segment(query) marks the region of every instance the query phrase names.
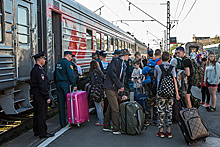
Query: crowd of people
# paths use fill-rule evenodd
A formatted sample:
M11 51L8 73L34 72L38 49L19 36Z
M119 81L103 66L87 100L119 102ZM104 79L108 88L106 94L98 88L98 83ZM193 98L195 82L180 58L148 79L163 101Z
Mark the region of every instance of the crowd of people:
M178 100L182 99L184 101L187 108L192 108L191 97L191 87L195 85L192 82L192 76L195 76L192 60L195 60L204 71L202 83L201 83L202 100L201 104L210 112L216 111L216 93L219 82L219 72L220 68L219 64L215 59L215 54L211 50L208 54L206 50L202 56L198 51L197 56L194 50L193 50L189 57L186 57L184 47L177 47L175 51L175 55L171 55L165 51L163 52L159 49L147 51L147 57L142 56L140 52L135 52L133 61L130 57L131 55L127 49L115 50L111 62L106 61L107 53L104 51L97 51L91 55L92 60L90 63L90 83L92 88L100 90L98 94L90 91L90 97L94 102L96 109L98 120L94 125L103 126L103 131L109 132L113 132L113 134L121 134L120 127L119 110L120 112L119 99L120 96L121 101L129 100L130 91L134 90L134 99L141 93L147 95L145 111L145 126L153 125L157 125L159 130L156 134L157 136L162 138L166 136L172 138L171 130L172 122L172 107L175 99ZM73 90L77 90L78 79L78 75L82 75L80 66L78 66L74 57L70 51L64 51L64 58L56 64L54 76L54 80L57 88L57 95L61 128L67 126L65 109L66 95L70 92L69 88L72 84ZM31 74L31 88L39 90L32 93L35 98L40 96L45 99L44 104L50 103L49 97L49 93L47 77L43 71L42 67L45 63L45 57L43 52L34 56L36 63L35 70L39 70L34 75L34 69ZM36 117L34 131L35 135L39 135L41 138L54 136L48 133L47 134L46 119L41 119L42 108L37 105L33 107L36 109L35 114ZM183 72L184 86L181 84L182 89L180 89L178 78L180 72ZM37 84L44 84L48 86L37 87ZM168 128L164 134L164 129L165 125ZM151 110L153 110L153 116L151 117ZM152 123L149 123L151 118L152 118ZM44 111L45 114L46 107Z

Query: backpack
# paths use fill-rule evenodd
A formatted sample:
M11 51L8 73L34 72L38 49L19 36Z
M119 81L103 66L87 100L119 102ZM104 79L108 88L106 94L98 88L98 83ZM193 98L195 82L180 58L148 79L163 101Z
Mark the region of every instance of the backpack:
M157 63L160 59L159 58L155 60L154 59L150 59L148 64L146 65L151 68L147 75L145 76L150 76L151 80L151 83L149 83L150 89L149 96L154 95L156 95L157 91L157 80L154 75L155 65L156 67Z
M121 116L121 127L122 133L133 135L138 134L140 134L142 130L143 132L144 126L145 117L142 106L137 102L136 101L133 101L129 102L125 102L120 104Z
M162 73L158 88L158 96L162 97L166 97L166 98L175 96L174 95L175 89L174 80L172 75L171 72L173 68L174 67L170 65L169 69L167 70L166 71L163 65L159 65L160 69L161 69Z
M177 60L177 64L176 69L181 69L182 60L178 58L174 58Z
M94 69L94 77L96 81L97 82L93 85L91 87L90 98L91 96L92 100L99 103L102 99L104 96L104 92L103 85L98 79L98 77L96 72Z
M204 69L194 60L189 60L191 61L190 76L191 77L194 77L189 79L191 80L189 80L189 81L192 86L197 86L199 87L203 81L204 73Z

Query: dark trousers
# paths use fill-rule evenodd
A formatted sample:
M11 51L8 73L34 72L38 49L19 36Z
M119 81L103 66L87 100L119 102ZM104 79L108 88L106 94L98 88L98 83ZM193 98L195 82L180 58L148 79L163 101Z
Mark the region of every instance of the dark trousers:
M42 137L46 135L47 131L46 118L47 120L47 109L48 105L47 104L47 100L42 97L44 96L37 94L33 94L33 101L34 99L33 104L34 109L33 124L33 128L34 134L39 134L40 137Z
M112 120L113 131L118 131L120 130L119 113L118 95L118 92L116 91L114 91L106 89L105 90L109 104L105 115L104 122L104 128L109 129L111 128L111 122Z
M201 91L202 93L202 102L205 102L206 95L207 97L206 103L209 104L210 102L210 96L209 92L208 87L202 87Z
M69 89L69 85L67 84L62 83L64 82L58 82L57 85L57 97L59 112L59 118L61 127L65 127L67 123L66 121L66 117L67 118L65 109L66 103L66 95L70 92Z

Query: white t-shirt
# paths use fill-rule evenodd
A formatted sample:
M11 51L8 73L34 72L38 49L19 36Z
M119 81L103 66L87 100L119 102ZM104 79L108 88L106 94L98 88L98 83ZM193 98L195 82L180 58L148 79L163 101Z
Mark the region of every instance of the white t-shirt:
M137 82L140 78L141 79L142 71L140 68L136 69L137 68L134 68L132 74L132 76L131 76L133 79L133 87L136 88L140 88L140 85L142 85ZM135 78L135 77L139 77L139 78Z

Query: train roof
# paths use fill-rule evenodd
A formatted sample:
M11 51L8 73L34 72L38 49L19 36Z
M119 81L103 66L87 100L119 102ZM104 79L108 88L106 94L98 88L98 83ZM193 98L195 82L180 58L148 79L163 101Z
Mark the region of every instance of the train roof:
M133 39L135 38L123 30L116 26L111 23L105 19L98 15L93 12L81 4L73 0L61 0L64 2L69 5L70 5L75 8L79 10L77 11L80 11L85 14L91 17L99 22L104 24L112 28L113 29L122 33L128 37Z

